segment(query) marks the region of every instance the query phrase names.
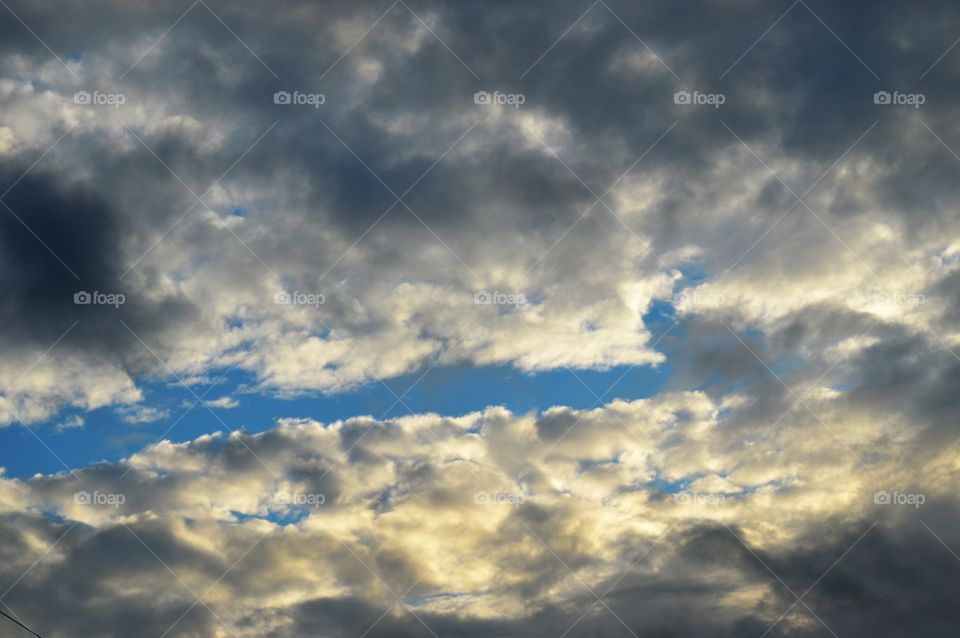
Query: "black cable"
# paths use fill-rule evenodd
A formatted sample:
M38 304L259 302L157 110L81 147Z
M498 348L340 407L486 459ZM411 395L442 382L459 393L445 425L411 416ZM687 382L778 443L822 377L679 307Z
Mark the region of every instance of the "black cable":
M22 623L11 616L7 614L2 610L0 610L0 614L1 614L27 631L37 638L42 638L41 636Z

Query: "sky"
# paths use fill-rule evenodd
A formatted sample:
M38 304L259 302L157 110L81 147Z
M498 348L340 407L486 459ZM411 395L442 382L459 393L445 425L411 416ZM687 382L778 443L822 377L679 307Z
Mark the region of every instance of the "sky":
M948 1L737 0L546 2L397 0L311 1L0 0L0 610L1 636L202 638L627 637L849 638L952 635L960 619L952 592L960 573L960 215L959 9Z

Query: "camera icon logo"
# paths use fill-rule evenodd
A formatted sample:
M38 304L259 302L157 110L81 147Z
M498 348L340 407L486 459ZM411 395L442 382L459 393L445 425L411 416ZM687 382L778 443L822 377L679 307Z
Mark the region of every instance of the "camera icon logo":
M274 104L279 104L284 105L291 104L291 100L292 98L290 93L286 91L279 91L275 93L273 98Z
M880 505L887 505L892 503L892 498L890 493L886 491L879 491L874 494L874 503Z
M86 91L79 91L74 94L73 99L74 104L79 105L91 105L91 94Z
M79 291L74 294L73 299L74 305L88 305L92 303L92 296L89 292L83 291Z
M486 291L481 291L474 294L474 304L481 305L487 305L492 303L492 296L490 292Z
M492 99L490 93L486 91L479 91L474 94L474 103L478 105L488 105L492 103Z
M680 105L686 105L691 104L691 94L687 91L679 91L674 94L674 103Z
M880 105L887 105L891 104L892 98L890 93L886 91L879 91L874 94L874 103Z
M292 297L290 293L285 291L282 291L275 294L274 302L279 305L290 305L292 301Z
M84 491L79 491L74 494L74 503L82 505L88 505L92 503L91 493Z

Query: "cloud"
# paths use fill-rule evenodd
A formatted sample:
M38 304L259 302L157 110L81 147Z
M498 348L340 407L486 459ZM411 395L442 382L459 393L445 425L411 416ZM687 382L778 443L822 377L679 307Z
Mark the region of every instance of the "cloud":
M162 634L263 636L332 635L371 635L528 635L637 635L776 636L946 634L957 622L944 586L954 576L957 382L957 187L955 6L950 2L846 4L684 3L558 3L549 10L510 2L377 4L358 2L193 5L184 15L139 2L96 0L75 8L52 2L11 2L18 19L0 23L0 156L0 323L0 424L78 425L102 407L131 425L167 419L167 409L146 405L146 387L193 386L237 372L245 393L291 397L348 392L369 383L448 366L510 366L526 373L658 366L667 378L663 392L636 401L599 397L596 409L544 405L526 415L495 407L467 415L414 414L400 419L286 420L259 434L211 432L179 444L165 439L122 460L77 468L76 473L0 479L0 577L16 585L2 601L46 635ZM925 497L923 508L874 501L885 493ZM228 387L208 408L241 408ZM501 104L474 100L477 91L523 99Z
M214 400L205 401L204 404L209 407L215 408L230 409L238 407L239 403L235 398L228 396L224 396Z
M56 426L57 431L63 431L76 428L82 428L85 424L85 419L78 415L72 415Z
M596 5L539 63L537 59L580 14L569 7L549 17L497 3L485 9L349 5L277 10L269 23L284 41L264 37L262 15L241 3L220 16L260 58L255 57L201 4L190 10L156 47L148 48L169 25L168 16L105 2L86 7L69 30L51 4L21 7L26 20L64 51L82 45L83 54L61 66L12 27L4 46L19 56L4 67L3 94L11 109L14 167L3 181L10 184L65 132L65 136L4 199L80 278L79 282L10 215L5 223L21 254L5 268L11 344L38 356L76 319L78 332L56 347L84 350L131 377L199 377L233 365L254 375L261 390L289 395L313 391L336 392L437 364L507 364L529 371L662 365L666 357L645 316L655 304L675 301L682 317L721 313L737 329L773 330L825 305L940 334L949 296L934 293L956 268L942 259L953 225L946 211L954 159L917 118L941 134L952 110L944 88L956 64L947 56L925 77L923 111L874 104L875 69L884 69L882 87L902 89L942 52L896 2L873 6L874 27L842 8L793 7L772 32L725 73L747 48L745 33L762 33L777 17L771 9L700 7L689 16L658 8ZM123 308L71 306L73 292L89 289L125 294ZM725 94L722 110L673 103L677 89ZM473 103L478 88L523 93L521 109ZM273 103L276 91L324 94L322 107ZM73 104L77 90L124 96L122 105ZM524 297L524 305L472 303L484 291ZM785 68L835 70L801 81ZM375 34L337 59L381 15ZM49 282L42 294L31 294L29 271ZM844 40L857 33L850 55L817 17ZM101 25L108 12L111 24L127 26L123 37ZM525 79L494 86L488 78L520 75ZM630 32L646 24L648 50ZM292 303L275 303L279 290L298 294ZM78 157L91 158L84 173L70 169ZM930 15L948 15L948 4L932 3ZM921 42L907 55L893 43ZM902 210L917 210L918 223L907 223ZM816 184L800 205L794 195ZM933 195L918 201L916 183ZM459 61L441 42L454 41Z
M123 422L131 425L149 423L165 419L169 416L169 411L161 408L139 405L118 407L115 411L120 417Z
M383 422L361 417L325 424L306 419L285 421L260 434L208 434L186 443L158 442L118 464L97 464L66 474L0 480L0 494L11 495L2 518L12 556L3 571L12 580L44 551L43 565L16 587L4 601L53 637L74 631L70 619L83 616L87 634L103 633L116 622L172 623L180 616L201 635L290 635L318 630L339 636L370 627L399 596L402 604L387 615L379 633L411 631L421 623L459 636L482 628L537 635L577 624L576 636L611 630L623 621L634 631L702 630L708 636L775 626L774 635L821 635L819 616L831 627L862 627L860 603L875 609L878 635L893 635L936 601L903 608L878 602L897 599L905 569L926 585L941 581L946 550L923 527L941 532L948 547L958 539L948 521L956 512L956 499L941 476L918 477L906 467L922 440L895 423L869 429L834 396L814 403L849 449L841 448L816 420L794 413L774 434L770 452L751 445L769 425L757 419L735 445L729 433L735 415L701 393L679 393L581 411L559 408L526 416L495 407L458 417L423 414ZM924 495L922 508L876 497L879 476L885 490ZM40 611L51 597L67 606L53 619ZM949 613L923 619L934 630L951 622ZM793 595L812 586L807 610ZM163 583L165 594L157 605L151 582ZM690 615L703 604L713 610L709 615ZM186 613L199 595L204 604ZM925 541L922 555L910 549Z

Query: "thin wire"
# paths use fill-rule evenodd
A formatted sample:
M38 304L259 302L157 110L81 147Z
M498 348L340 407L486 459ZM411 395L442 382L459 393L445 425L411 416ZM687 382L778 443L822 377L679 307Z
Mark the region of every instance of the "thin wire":
M22 623L6 613L2 610L0 610L0 614L1 614L27 631L38 638L42 638L41 636Z

